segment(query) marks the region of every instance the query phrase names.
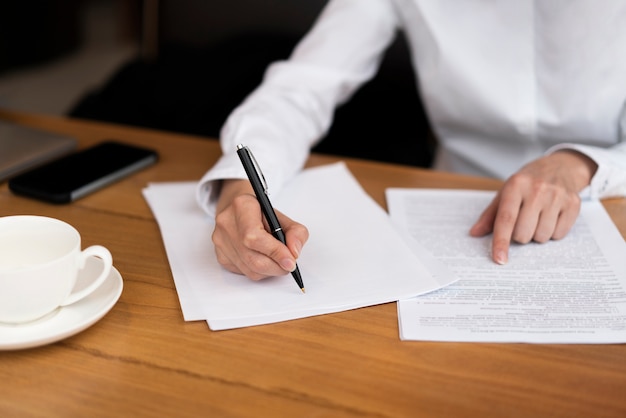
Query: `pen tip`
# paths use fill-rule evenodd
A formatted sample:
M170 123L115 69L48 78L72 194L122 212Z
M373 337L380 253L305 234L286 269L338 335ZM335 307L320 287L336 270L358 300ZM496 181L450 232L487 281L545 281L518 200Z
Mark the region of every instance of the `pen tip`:
M304 288L301 288L302 293L306 293Z

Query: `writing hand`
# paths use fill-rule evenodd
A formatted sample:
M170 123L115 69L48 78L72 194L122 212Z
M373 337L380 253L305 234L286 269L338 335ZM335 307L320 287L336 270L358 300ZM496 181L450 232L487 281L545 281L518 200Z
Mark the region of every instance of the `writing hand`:
M572 227L579 213L581 204L579 192L588 185L598 166L588 157L575 151L564 151L556 152L529 163L508 179L492 201L469 231L471 235L477 237L484 236L493 232L492 247L492 259L499 264L505 264L508 260L510 243L515 242L524 244L533 241L542 243L552 239L558 240L564 237Z
M218 262L226 269L237 274L242 274L253 280L258 280L269 277L283 275L294 270L296 265L296 260L304 244L308 239L308 231L305 226L294 221L279 211L275 211L286 237L287 247L268 232L268 228L255 195L248 180L228 180L223 183L217 207L217 212L215 228L212 235Z

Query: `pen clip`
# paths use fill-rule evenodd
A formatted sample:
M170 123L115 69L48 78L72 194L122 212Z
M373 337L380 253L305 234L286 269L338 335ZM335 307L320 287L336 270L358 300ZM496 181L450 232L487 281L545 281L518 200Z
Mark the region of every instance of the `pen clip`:
M262 171L254 155L250 149L246 146L238 146L239 149L243 149L249 156L255 171L262 184L263 192L267 195L269 195L268 186L266 180Z

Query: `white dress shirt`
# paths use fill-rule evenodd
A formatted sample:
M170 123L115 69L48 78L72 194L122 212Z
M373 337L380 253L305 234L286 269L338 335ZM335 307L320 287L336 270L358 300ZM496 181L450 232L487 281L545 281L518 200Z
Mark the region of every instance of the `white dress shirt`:
M626 0L401 0L330 0L313 27L286 61L273 63L268 69L261 85L230 115L221 132L222 157L204 176L198 186L198 202L209 213L213 213L217 180L246 177L235 150L238 143L249 146L263 170L271 191L277 194L285 183L302 168L311 148L328 131L336 107L350 98L357 88L374 76L384 53L400 29L406 34L424 106L439 142L434 168L457 172L505 179L527 163L555 149L566 147L585 153L598 164L598 169L584 195L593 198L626 196Z

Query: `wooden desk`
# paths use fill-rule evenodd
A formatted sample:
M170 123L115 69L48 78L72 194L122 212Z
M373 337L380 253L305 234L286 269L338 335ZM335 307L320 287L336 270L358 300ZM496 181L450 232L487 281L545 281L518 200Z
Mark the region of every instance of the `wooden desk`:
M141 129L0 111L2 118L75 136L83 146L111 137L157 148L162 155L159 164L71 205L55 206L11 195L5 183L0 186L0 215L31 213L61 218L80 229L86 246L98 242L110 248L126 285L118 303L102 320L80 334L54 344L28 350L0 352L0 416L91 417L130 416L273 417L622 417L626 416L626 345L554 345L400 342L395 303L264 326L216 332L210 331L204 322L184 322L158 227L140 191L148 182L197 180L216 160L220 151L215 141ZM500 182L349 159L348 165L367 191L383 206L385 187L444 187L493 189ZM626 200L605 201L605 205L626 237ZM332 162L330 157L313 156L311 165Z

